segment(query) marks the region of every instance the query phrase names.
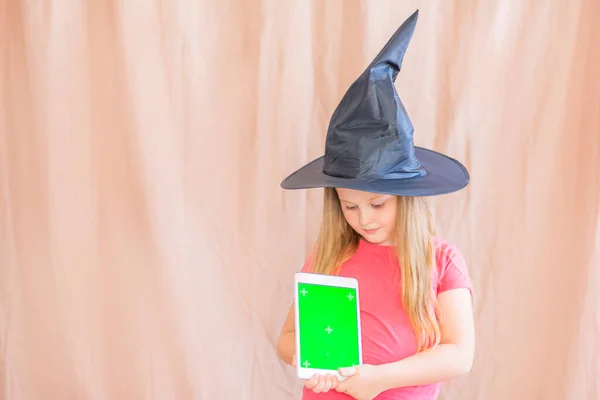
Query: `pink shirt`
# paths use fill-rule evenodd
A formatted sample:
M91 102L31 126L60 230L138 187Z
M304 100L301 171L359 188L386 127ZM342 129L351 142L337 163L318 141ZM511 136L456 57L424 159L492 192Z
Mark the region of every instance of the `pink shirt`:
M391 247L375 245L361 239L358 249L352 257L344 263L340 271L341 276L354 277L359 281L361 327L362 333L363 363L375 365L397 361L415 354L417 347L416 338L401 304L399 292L400 274L397 262L393 262L393 252ZM437 271L435 283L438 293L455 288L468 288L472 294L473 290L466 265L463 258L455 246L438 238L434 238L437 256ZM431 400L437 398L441 387L441 382L435 384L393 389L382 393L374 400ZM325 393L316 393L304 387L302 400L351 400L351 396L332 390ZM309 273L308 263L301 270Z

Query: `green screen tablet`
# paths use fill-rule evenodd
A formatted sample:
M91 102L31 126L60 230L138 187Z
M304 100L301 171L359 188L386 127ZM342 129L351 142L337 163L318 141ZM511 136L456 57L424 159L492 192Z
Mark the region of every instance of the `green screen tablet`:
M295 313L296 335L296 365L298 376L304 379L309 379L314 373L323 374L327 373L336 375L341 379L337 371L340 367L354 366L362 364L362 354L360 320L359 293L357 280L353 278L298 272L295 276Z

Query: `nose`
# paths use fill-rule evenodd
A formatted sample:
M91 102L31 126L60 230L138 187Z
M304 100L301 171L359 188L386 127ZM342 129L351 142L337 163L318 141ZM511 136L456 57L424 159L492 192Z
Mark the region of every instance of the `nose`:
M359 218L359 222L362 227L367 227L372 221L372 212L369 210L361 210L360 213Z

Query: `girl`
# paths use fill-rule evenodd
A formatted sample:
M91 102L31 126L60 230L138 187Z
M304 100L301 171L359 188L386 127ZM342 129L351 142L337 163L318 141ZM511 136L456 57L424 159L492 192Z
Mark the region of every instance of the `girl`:
M324 207L320 232L314 250L301 271L355 277L359 282L363 359L364 363L357 367L340 366L340 374L346 378L342 383L332 376L315 376L305 382L302 399L341 400L353 398L359 400L437 399L441 382L468 372L471 368L474 351L474 332L471 303L472 287L464 260L454 245L435 236L433 219L425 197L453 192L465 187L469 181L468 172L462 164L442 154L413 146L413 127L395 90L394 83L416 23L418 11L406 20L360 77L352 85L333 114L327 134L325 155L302 167L282 182L283 189L324 188ZM292 304L278 340L278 355L286 364L295 365L294 309Z

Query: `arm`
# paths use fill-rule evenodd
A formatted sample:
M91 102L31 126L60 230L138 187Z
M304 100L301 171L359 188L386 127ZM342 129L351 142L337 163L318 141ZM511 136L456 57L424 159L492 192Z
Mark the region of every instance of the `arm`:
M277 343L277 354L280 360L287 364L295 367L296 346L295 327L295 311L294 302L292 302L290 309L281 329ZM310 261L312 253L301 269L301 272L310 272Z
M438 295L438 305L441 317L440 329L441 333L441 340L438 346L396 362L377 366L377 372L383 390L400 387L422 385L448 380L469 372L473 361L475 344L471 297L468 289L456 289L443 292Z
M295 356L295 324L294 305L292 304L281 330L277 343L277 355L282 361L290 365L293 365L293 360Z

